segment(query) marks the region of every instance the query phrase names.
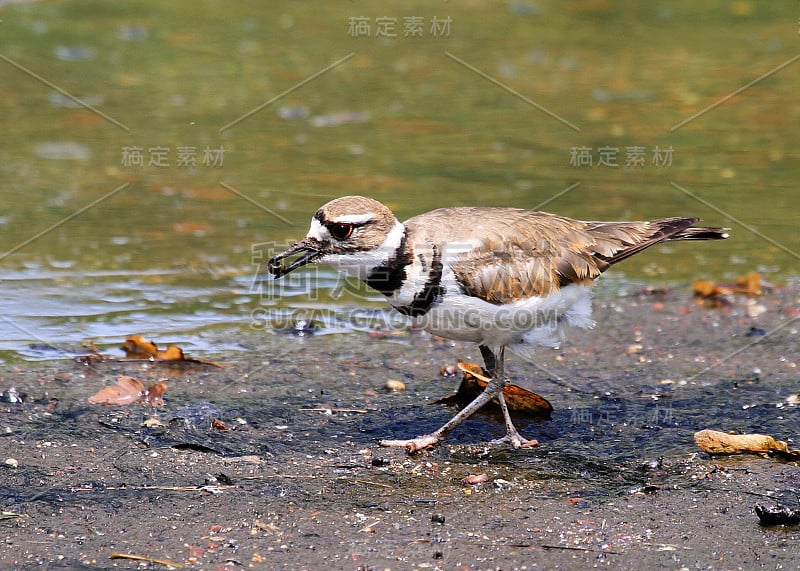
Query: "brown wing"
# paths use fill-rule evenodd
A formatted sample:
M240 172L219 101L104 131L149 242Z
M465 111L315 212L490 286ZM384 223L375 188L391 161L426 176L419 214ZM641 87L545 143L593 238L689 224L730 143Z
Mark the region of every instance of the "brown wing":
M556 291L565 283L595 278L609 265L590 254L588 249L596 242L586 228L584 223L543 213L531 212L509 213L487 229L484 224L477 224L483 232L478 247L459 256L452 264L456 277L467 293L493 303L502 303L534 296L544 296Z
M670 218L644 222L583 222L546 213L513 209L477 209L471 213L451 210L447 225L450 231L446 241L453 243L460 236L482 236L476 247L457 256L451 264L457 278L467 294L498 304L534 296L544 296L557 291L565 285L595 279L611 265L657 243L670 239L707 239L725 237L715 229L685 230L698 220L694 218Z

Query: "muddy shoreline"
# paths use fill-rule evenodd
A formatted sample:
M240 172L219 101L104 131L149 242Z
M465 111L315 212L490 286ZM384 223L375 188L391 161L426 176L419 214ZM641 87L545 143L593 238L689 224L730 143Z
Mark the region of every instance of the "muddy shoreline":
M596 331L574 332L560 351L542 351L536 364L509 357L508 372L514 382L545 396L556 409L550 421L519 424L523 433L540 441L540 447L517 451L484 445L503 433L503 424L488 414L470 420L438 448L412 456L377 446L377 439L411 437L438 427L454 409L428 403L454 391L459 379L440 376L441 366L478 358L477 348L435 339L423 333L311 335L306 337L240 330L216 332L229 345L232 335L245 350L208 356L227 364L225 369L103 363L87 366L68 360L3 367L0 389L27 395L23 402L0 402L0 538L0 567L12 569L165 569L170 561L190 569L567 569L591 567L622 569L796 569L798 527L760 527L754 511L755 504L797 506L800 472L797 464L753 455L711 459L693 446L692 433L705 428L771 434L799 449L798 384L798 282L753 299L737 298L719 307L696 302L687 286L672 291L607 299L595 304ZM89 405L87 398L122 375L168 382L165 407ZM408 390L388 393L386 380L401 380ZM469 486L462 478L486 473L487 482ZM138 555L152 560L112 559L112 554Z

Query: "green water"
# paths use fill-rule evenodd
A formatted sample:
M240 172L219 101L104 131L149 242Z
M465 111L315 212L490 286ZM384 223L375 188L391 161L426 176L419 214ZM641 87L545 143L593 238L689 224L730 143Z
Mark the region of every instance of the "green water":
M615 270L620 279L681 283L699 277L728 278L758 269L774 282L797 273L800 244L797 208L800 39L797 5L777 2L582 2L202 2L124 2L0 3L0 111L4 136L0 140L0 267L3 283L0 353L44 358L30 344L77 344L90 337L111 345L137 332L203 349L203 332L219 325L249 327L253 309L315 307L298 289L258 292L252 281L259 265L252 254L303 236L313 210L328 199L345 194L367 194L388 203L403 218L435 207L466 204L537 207L582 219L634 219L678 215L700 215L708 224L731 226L733 238L724 243L674 245L636 257ZM339 304L373 307L348 289ZM335 287L336 277L323 273L323 287ZM581 153L592 165L571 164Z

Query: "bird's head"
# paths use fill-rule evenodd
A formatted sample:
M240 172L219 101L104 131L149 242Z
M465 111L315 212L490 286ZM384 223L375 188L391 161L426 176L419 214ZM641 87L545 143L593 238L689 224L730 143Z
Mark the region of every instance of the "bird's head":
M388 208L374 199L358 196L345 196L329 202L318 209L314 215L306 237L271 259L268 266L270 273L277 279L307 264L320 262L330 264L354 277L364 278L373 269L386 261L400 245L405 229ZM284 265L283 261L291 258L290 262Z

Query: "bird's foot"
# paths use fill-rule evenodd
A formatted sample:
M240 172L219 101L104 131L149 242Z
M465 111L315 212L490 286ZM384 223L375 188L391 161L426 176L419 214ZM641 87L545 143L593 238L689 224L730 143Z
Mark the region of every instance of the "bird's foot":
M404 440L382 440L379 442L380 446L387 447L400 447L405 449L407 453L412 454L426 448L434 446L442 440L442 437L433 433L412 439Z
M538 440L532 439L526 439L515 430L514 431L510 431L503 437L492 441L492 444L510 444L514 449L535 447L539 445Z

